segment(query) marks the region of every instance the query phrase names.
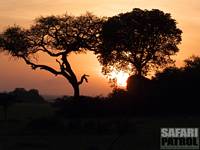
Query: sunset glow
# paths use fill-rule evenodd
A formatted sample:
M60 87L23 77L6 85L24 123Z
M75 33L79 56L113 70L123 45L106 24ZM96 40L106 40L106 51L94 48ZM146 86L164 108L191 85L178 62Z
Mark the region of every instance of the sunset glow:
M79 0L60 0L56 1L50 0L35 0L31 1L21 0L0 0L0 31L2 31L8 27L16 24L28 29L33 23L35 18L40 16L59 15L65 14L66 12L71 15L78 15L83 14L87 11L91 12L95 15L100 16L111 16L130 11L134 8L147 9L160 9L166 13L170 13L172 17L177 21L177 26L183 31L182 42L179 46L180 51L173 57L176 61L176 65L179 66L183 65L183 60L192 55L200 55L200 22L199 18L200 14L200 0L194 0L190 1L186 0L167 0L169 1L155 0L151 1L145 0L112 0L108 1L104 0L87 0L83 1ZM73 92L70 85L67 81L60 76L56 77L47 72L38 70L34 71L21 60L15 60L4 53L0 53L0 66L1 70L0 79L1 77L0 86L0 91L11 91L17 87L21 87L29 89L34 88L39 90L42 94L46 95L50 94L55 95L71 95ZM90 75L88 83L81 86L81 94L93 96L98 95L106 95L112 91L112 88L110 88L108 79L101 72L102 67L95 56L91 51L86 54L70 55L69 60L72 65L72 67L77 75L78 79L84 74L88 74ZM117 73L113 73L112 77L117 79L117 85L126 87L126 79L128 78L128 74L121 72ZM47 64L53 64L57 65L56 61L52 61L45 56L42 63Z
M116 79L116 82L117 86L122 87L126 87L127 83L127 80L129 76L129 74L122 71L118 72L117 71L113 71L111 74L111 78Z

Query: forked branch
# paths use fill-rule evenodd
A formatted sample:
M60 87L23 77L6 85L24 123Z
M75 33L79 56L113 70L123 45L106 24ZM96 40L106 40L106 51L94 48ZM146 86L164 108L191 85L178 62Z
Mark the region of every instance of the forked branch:
M85 74L83 75L82 75L81 79L78 83L79 85L83 83L84 79L87 83L88 81L88 77L90 76Z

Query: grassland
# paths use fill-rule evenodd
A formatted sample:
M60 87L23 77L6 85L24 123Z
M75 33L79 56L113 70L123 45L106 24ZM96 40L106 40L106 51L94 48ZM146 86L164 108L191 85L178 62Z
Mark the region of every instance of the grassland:
M62 149L71 150L146 150L154 150L159 149L160 127L200 127L200 120L198 116L182 116L148 117L130 117L126 118L122 117L116 117L110 118L106 117L100 118L65 118L54 115L56 110L48 103L39 104L35 103L18 103L11 106L8 111L8 120L4 121L3 109L0 107L0 150L64 150ZM98 127L100 123L101 127Z

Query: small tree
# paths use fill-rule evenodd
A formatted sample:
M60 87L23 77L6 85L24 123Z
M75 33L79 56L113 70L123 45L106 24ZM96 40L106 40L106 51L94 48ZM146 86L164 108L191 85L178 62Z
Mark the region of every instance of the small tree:
M136 8L130 12L121 14L110 18L104 23L102 31L102 37L103 43L101 48L97 52L99 61L103 66L103 72L106 74L112 71L113 68L126 71L129 70L139 76L145 76L148 72L154 68L158 68L163 67L174 62L170 56L173 55L179 51L177 46L181 41L181 35L182 31L176 26L176 20L172 19L170 14L161 11L157 9L149 10L143 10Z
M38 69L45 70L55 75L60 75L67 79L72 86L74 91L74 97L79 97L79 87L85 79L86 83L88 75L83 75L79 82L68 60L68 56L72 53L76 54L85 52L87 50L93 50L99 43L99 33L101 29L102 21L103 20L89 13L85 15L77 17L68 15L60 16L55 16L41 17L36 20L34 25L29 29L23 29L17 26L10 27L3 32L0 36L0 46L1 50L5 51L14 57L17 57L24 60L26 64L31 66L33 70L34 69ZM48 65L40 64L39 63L36 56L42 54L40 53L44 53L55 59L59 67L56 69Z

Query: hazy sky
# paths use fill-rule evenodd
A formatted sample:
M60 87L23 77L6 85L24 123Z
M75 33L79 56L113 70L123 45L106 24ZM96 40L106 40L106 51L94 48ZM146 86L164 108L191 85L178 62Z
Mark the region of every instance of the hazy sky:
M176 19L179 27L183 30L183 40L180 46L180 51L176 57L177 65L181 65L184 59L193 54L200 55L200 0L127 0L55 0L0 0L0 31L1 31L10 25L18 24L27 28L37 16L57 15L63 14L66 12L75 15L83 14L87 11L93 12L95 15L102 16L111 16L123 12L131 11L134 8L150 9L155 8L161 9L165 12L171 13L172 17ZM19 60L15 60L12 58L3 54L0 54L0 91L8 91L12 90L16 87L35 88L39 89L42 94L60 95L61 94L72 94L72 89L66 80L60 77L56 77L45 71L33 71L23 62ZM81 93L85 95L104 95L111 91L107 80L101 73L101 68L96 58L91 52L80 56L76 55L71 56L70 59L72 66L79 77L85 73L90 75L89 83L81 86ZM46 57L42 62L51 63Z

